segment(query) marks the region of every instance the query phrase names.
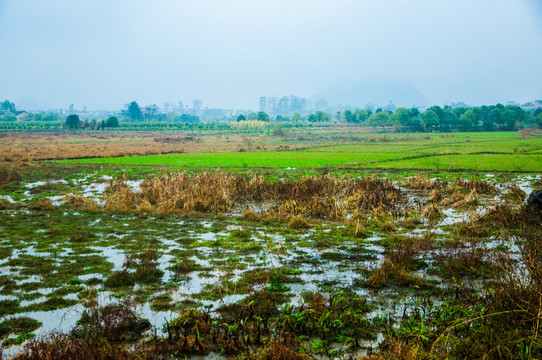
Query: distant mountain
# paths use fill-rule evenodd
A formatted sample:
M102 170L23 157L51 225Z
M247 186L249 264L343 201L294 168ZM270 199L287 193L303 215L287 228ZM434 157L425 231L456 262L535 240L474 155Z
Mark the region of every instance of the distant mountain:
M22 98L15 102L16 107L18 110L35 111L39 111L58 110L53 107L49 105L44 104L34 99L26 98Z
M314 102L322 99L326 100L329 105L333 106L338 105L358 107L364 107L369 103L378 106L387 106L391 100L395 106L424 106L432 104L411 82L399 80L392 80L374 79L361 82L351 82L334 84L314 95L311 99Z

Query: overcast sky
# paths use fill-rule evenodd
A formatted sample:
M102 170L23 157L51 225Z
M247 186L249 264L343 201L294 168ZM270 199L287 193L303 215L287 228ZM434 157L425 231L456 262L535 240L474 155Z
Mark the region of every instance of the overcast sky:
M431 103L463 101L471 104L492 103L514 100L521 102L542 98L542 0L180 0L0 0L0 98L17 99L30 98L54 107L66 107L72 103L78 108L86 105L88 109L115 109L134 99L142 105L182 100L187 105L195 98L203 100L204 107L247 108L257 109L259 96L293 94L309 97L331 84L372 78L399 79L412 82Z

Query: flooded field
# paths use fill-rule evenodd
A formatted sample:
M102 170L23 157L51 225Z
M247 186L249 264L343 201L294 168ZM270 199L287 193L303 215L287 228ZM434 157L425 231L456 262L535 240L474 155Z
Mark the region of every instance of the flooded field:
M421 346L440 345L440 336L460 318L484 316L492 295L513 276L529 279L529 265L524 244L534 235L540 241L540 221L530 223L524 197L541 184L542 176L522 174L508 181L499 181L490 173L482 179L443 181L417 176L388 181L383 178L332 178L324 175L270 184L260 177L235 178L228 175L172 175L150 180L117 178L95 172L68 180L24 181L3 188L0 205L0 335L4 337L3 356L7 358L21 352L21 345L30 338L38 339L56 332L69 333L102 309L114 304L149 322L139 335L174 339L171 328L184 316L184 321L209 324L205 341L193 337L194 324L177 334L182 354L240 354L263 346L249 335L262 322L262 337L293 341L302 352L319 357L358 356L377 351L387 340L418 335ZM200 204L168 205L168 199L152 200L148 190L159 183L171 198L195 189L177 189L176 195L167 186L181 183L180 176L190 184L202 184L212 178L223 182L224 190L210 183L204 192L218 191L216 197ZM263 193L238 200L227 184L246 182L246 191L253 191L255 182ZM294 198L303 184L310 202ZM387 189L383 198L376 197L374 189ZM524 221L530 224L533 231L526 231Z

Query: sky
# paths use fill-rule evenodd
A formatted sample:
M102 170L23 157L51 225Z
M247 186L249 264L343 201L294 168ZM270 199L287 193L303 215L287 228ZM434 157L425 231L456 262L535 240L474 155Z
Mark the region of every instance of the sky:
M332 84L379 79L409 81L433 104L463 101L473 105L512 101L524 102L542 98L542 0L190 0L0 0L0 99L31 99L51 107L66 108L73 103L76 108L99 109L117 109L134 100L142 105L181 101L189 106L193 99L202 99L203 106L237 109L257 109L260 96L293 94L309 98Z

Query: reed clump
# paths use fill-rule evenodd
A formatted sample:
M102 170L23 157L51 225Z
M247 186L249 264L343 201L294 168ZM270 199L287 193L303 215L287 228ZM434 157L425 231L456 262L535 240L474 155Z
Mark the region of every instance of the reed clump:
M431 203L425 207L422 211L421 215L427 219L430 223L435 223L437 222L444 217L444 215L441 209L435 203Z
M289 228L294 229L304 228L305 229L310 227L310 225L303 217L299 216L292 216L289 221L287 225Z
M479 201L477 200L479 199L478 194L475 188L469 193L469 194L459 201L455 202L452 206L454 208L458 208L478 205Z
M515 201L522 202L524 201L527 195L521 188L515 184L510 184L507 188L507 197Z
M44 211L51 211L57 209L49 199L41 198L39 198L39 199L33 202L29 205L29 208L33 210Z
M4 186L7 185L12 182L19 182L23 179L20 173L11 167L3 167L1 168L0 169L0 186Z
M93 200L86 197L74 194L67 194L64 198L64 202L68 205L74 209L78 210L89 211L96 211L99 209L99 205Z
M440 190L443 186L438 178L434 180L423 177L419 172L415 177L410 177L405 180L404 185L412 189L421 190Z
M0 210L4 210L9 208L10 207L10 203L8 201L4 199L0 199Z
M175 213L180 214L203 213L225 213L231 211L235 205L250 202L264 202L269 203L268 215L286 219L292 216L301 216L342 221L349 212L361 211L378 212L395 215L400 213L399 205L405 201L405 195L390 181L372 177L355 180L348 177L336 179L328 175L303 177L297 181L285 181L271 182L265 181L263 176L255 173L248 177L238 176L225 173L201 173L190 175L184 172L164 175L144 181L136 191L132 190L122 178L112 180L105 192L105 209L109 211L136 212L141 214L154 213ZM257 218L251 213L246 213L248 217Z
M494 194L498 193L496 186L492 183L486 180L481 180L474 178L467 180L461 178L457 178L455 182L448 184L447 189L449 191L467 190L471 191L476 190L477 193L484 194Z
M439 202L440 205L445 206L451 206L464 200L466 198L458 191L454 191L451 197L443 199Z
M422 238L412 238L405 240L402 244L391 251L382 262L379 268L375 270L371 277L366 282L367 287L380 288L389 285L393 283L397 283L403 286L417 286L421 288L429 288L434 286L421 277L412 273L412 266L417 256L423 251L431 248L433 239L429 235Z

